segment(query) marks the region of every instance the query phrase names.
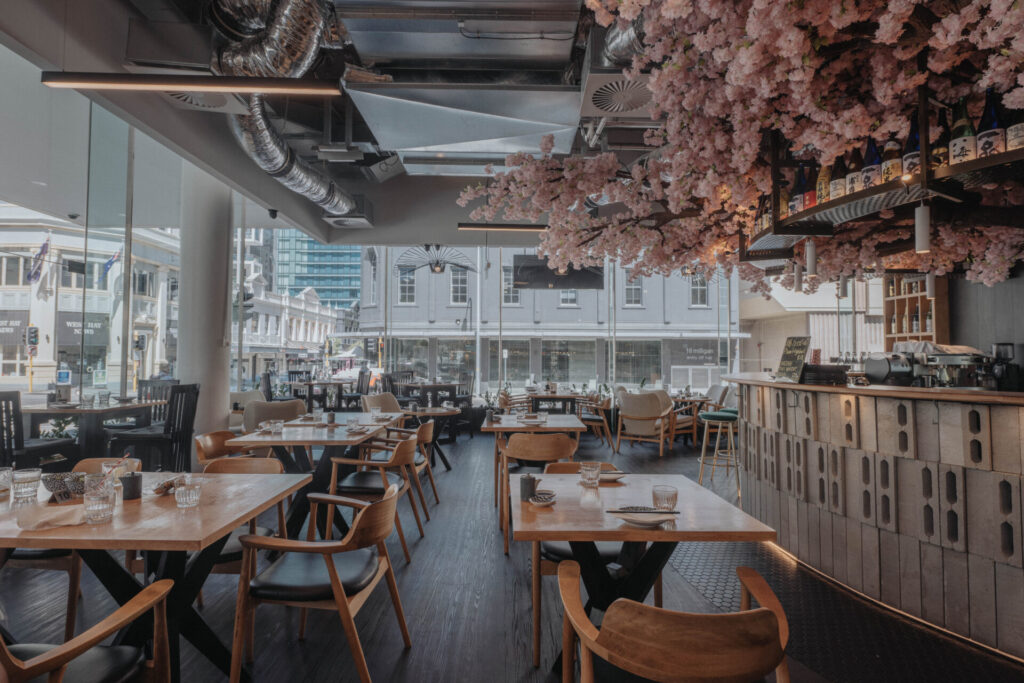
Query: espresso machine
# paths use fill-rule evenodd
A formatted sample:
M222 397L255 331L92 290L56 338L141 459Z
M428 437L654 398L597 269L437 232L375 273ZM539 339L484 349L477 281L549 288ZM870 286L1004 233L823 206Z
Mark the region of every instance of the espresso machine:
M870 383L900 386L935 387L949 387L995 389L999 388L995 373L998 360L970 347L952 346L920 343L897 344L891 354L872 354L865 362L865 374Z
M992 374L998 390L1003 391L1018 391L1022 390L1020 367L1012 362L1014 358L1014 343L992 343L992 356L994 360L992 364Z

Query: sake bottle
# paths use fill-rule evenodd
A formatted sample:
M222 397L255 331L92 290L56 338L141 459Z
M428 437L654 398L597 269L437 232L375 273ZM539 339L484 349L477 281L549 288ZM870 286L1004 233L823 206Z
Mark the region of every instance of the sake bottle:
M830 199L830 188L831 166L827 165L823 165L819 171L816 182L816 203L822 204L827 203Z
M787 185L784 181L780 186L779 193L778 219L781 221L788 217L789 213L790 193Z
M881 171L881 179L883 183L899 179L903 173L902 157L900 144L894 135L890 135L883 148Z
M1007 150L1014 150L1024 148L1024 110L1015 110L1006 131L1006 144Z
M789 215L797 214L803 210L803 197L806 187L806 177L804 171L804 164L799 164L796 172L793 189L790 195L789 202Z
M829 191L830 200L836 200L846 195L846 183L847 169L843 155L839 155L836 159L832 167Z
M766 196L762 194L759 198L756 210L751 234L756 235L760 233L764 224L764 218L766 202Z
M946 109L943 108L939 110L937 127L938 126L939 134L935 142L930 146L930 169L935 169L949 165L949 148L951 136Z
M862 173L864 166L863 157L859 147L856 147L850 155L850 161L847 167L846 182L848 195L863 189L863 178Z
M882 158L877 146L873 138L869 137L866 147L862 172L861 188L864 189L875 186L880 183Z
M961 97L954 109L953 117L954 121L951 132L950 149L950 165L971 161L977 158L977 143L976 132L967 109L966 98Z
M808 166L805 179L806 183L803 198L803 209L806 210L817 204L817 184L815 180L814 164Z
M979 123L977 137L977 151L978 159L1006 152L1006 135L1004 118L1000 113L996 94L992 88L987 88L984 109Z
M911 118L909 133L903 147L902 165L904 174L914 175L920 172L920 141L918 121L918 112L915 108Z

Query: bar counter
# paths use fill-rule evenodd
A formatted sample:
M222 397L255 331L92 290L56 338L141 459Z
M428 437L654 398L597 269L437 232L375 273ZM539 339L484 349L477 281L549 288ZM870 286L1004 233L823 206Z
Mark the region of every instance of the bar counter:
M875 385L864 387L809 385L773 381L767 373L738 373L722 378L738 387L741 508L778 531L778 543L798 559L852 589L950 631L1019 658L1024 658L1024 585L1021 481L1024 467L1024 393L948 388L922 388Z

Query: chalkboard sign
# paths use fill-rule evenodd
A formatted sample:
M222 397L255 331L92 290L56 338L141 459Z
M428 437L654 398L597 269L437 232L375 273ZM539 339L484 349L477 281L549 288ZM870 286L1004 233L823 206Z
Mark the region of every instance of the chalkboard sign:
M810 337L787 337L783 353L776 374L776 378L799 382L810 342Z

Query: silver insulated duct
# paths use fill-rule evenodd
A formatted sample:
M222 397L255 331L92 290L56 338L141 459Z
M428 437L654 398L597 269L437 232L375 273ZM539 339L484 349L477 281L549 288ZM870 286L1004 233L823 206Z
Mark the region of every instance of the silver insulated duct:
M633 56L642 52L644 34L642 16L628 23L615 22L606 32L604 46L601 53L602 66L609 67L631 65Z
M327 9L321 0L214 0L209 7L209 16L219 31L233 42L217 51L212 59L212 68L216 73L235 76L300 78L308 71L317 55L328 16ZM241 146L260 167L290 189L308 198L332 215L344 215L355 209L355 201L327 175L296 156L269 119L262 95L254 94L249 99L249 114L230 116L230 128Z

